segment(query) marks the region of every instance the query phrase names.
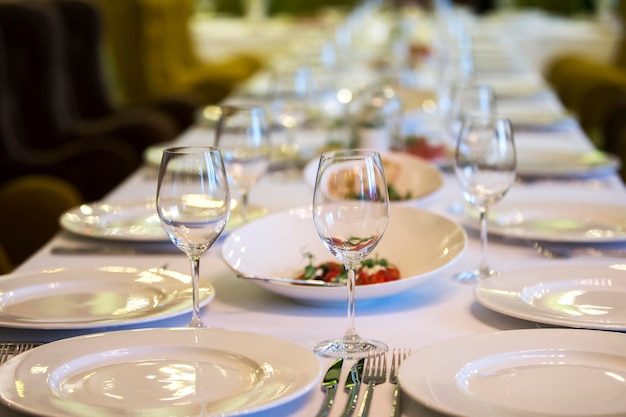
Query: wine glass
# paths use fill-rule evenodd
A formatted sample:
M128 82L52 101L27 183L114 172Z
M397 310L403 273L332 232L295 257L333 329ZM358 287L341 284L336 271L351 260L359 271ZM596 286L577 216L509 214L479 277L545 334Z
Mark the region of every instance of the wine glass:
M286 170L297 170L297 161L300 148L297 138L298 133L302 131L303 127L310 122L314 112L314 94L316 90L311 69L305 66L299 66L295 68L284 68L276 69L272 72L270 84L271 92L271 117L277 142L280 146L280 155L284 160Z
M201 255L212 246L226 226L230 211L230 194L224 165L219 149L212 147L177 147L164 150L159 171L156 202L157 210L163 228L174 244L189 257L191 264L193 309L189 327L206 327L199 316L199 268Z
M487 232L488 208L502 199L515 181L516 175L516 150L513 133L510 121L496 116L470 116L464 119L455 149L454 168L457 177L462 188L465 200L478 208L480 225L480 236L482 261L477 269L458 273L455 278L459 281L464 281L493 276L498 273L489 267L487 261Z
M220 117L217 124L215 140L215 146L220 149L225 164L230 186L238 191L241 203L237 205L243 222L247 222L249 213L249 190L267 170L269 166L271 149L269 129L264 108L259 106L222 106Z
M355 308L355 274L361 263L374 249L383 235L388 222L389 210L389 200L386 181L380 154L374 151L357 149L322 153L320 158L313 197L313 221L318 234L324 244L333 255L344 264L348 277L347 283L348 291L348 328L342 337L324 341L315 346L314 351L322 356L331 357L357 358L366 356L371 350L386 350L387 346L382 342L361 338L357 333L354 326Z
M450 87L450 101L446 116L449 132L452 139L457 140L461 127L464 118L473 115L488 115L496 113L496 98L493 89L490 85L470 82L467 81L454 84Z

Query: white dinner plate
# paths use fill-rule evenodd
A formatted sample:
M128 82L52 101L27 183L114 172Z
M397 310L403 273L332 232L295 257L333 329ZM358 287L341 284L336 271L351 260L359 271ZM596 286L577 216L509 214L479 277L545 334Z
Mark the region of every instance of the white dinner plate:
M446 341L425 348L414 353L403 362L399 370L399 380L403 391L412 398L430 408L448 415L468 417L616 417L626 415L626 335L614 332L576 329L544 329L504 331Z
M145 270L124 266L110 266L94 268L59 268L30 273L12 274L0 277L0 326L21 328L48 329L70 329L93 328L141 323L173 317L191 311L191 276L171 270L159 268ZM205 282L201 282L200 291L200 303L205 306L214 298L215 292L212 286Z
M0 398L9 406L20 411L48 417L105 417L115 416L138 417L204 417L241 415L270 408L287 402L309 391L321 377L320 361L309 349L269 336L220 329L168 328L118 331L71 338L46 344L16 356L0 367Z
M566 151L554 149L537 149L533 151L526 148L518 149L518 161L517 174L523 177L589 177L613 174L621 167L621 161L615 156L599 151L579 152L581 151Z
M61 215L59 220L61 227L68 231L84 236L101 239L142 241L151 242L170 241L161 224L154 201L140 201L124 203L113 203L97 202L84 204L66 211Z
M394 187L396 191L403 195L410 194L409 198L402 200L393 201L393 203L421 204L425 204L429 202L441 191L444 182L442 173L436 166L426 160L409 154L396 152L388 152L381 155L388 183ZM307 163L304 170L304 179L313 189L315 185L317 170L319 163L319 158L315 158Z
M356 303L380 299L405 292L437 276L442 276L446 269L460 258L467 245L467 237L463 229L456 222L432 212L402 205L391 206L388 226L381 240L369 258L384 258L399 268L401 279L383 283L356 286ZM312 255L314 264L330 261L338 263L321 241L314 226L310 207L303 207L272 214L243 226L229 235L222 244L222 256L226 264L237 273L267 277L296 278L310 262L308 254ZM273 292L302 303L314 305L345 304L348 290L344 287L320 287L296 285L285 283L258 281L250 281Z
M137 202L114 203L98 202L81 205L66 211L60 217L59 222L62 228L70 232L87 237L109 240L146 242L170 242L169 238L162 227L154 201L141 201ZM236 208L237 201L232 199L231 212L225 231L228 231L244 223L239 211ZM248 212L248 218L253 219L261 217L267 213L267 209L255 206L250 206Z
M600 201L570 200L566 198L558 199L562 194L557 191L554 198L530 198L526 200L518 198L504 199L490 209L489 217L488 232L496 236L534 241L573 243L597 243L620 242L626 241L626 205ZM462 221L464 225L478 231L478 214L475 209L468 207ZM593 191L588 195L592 197Z
M525 269L503 272L496 278L479 281L475 289L476 300L485 307L503 314L527 320L548 324L581 328L626 331L626 269L623 265L614 266L569 265Z

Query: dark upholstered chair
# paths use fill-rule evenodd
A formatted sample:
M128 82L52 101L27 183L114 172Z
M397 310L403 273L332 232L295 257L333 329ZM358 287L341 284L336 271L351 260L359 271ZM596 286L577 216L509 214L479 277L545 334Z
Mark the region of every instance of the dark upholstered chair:
M6 1L0 2L0 93L0 163L2 167L1 181L29 174L47 174L61 177L75 185L86 200L98 200L134 171L141 164L140 156L132 146L113 136L105 129L99 129L94 125L79 133L68 107L66 74L63 66L62 39L58 23L49 7L38 1Z
M254 58L241 56L214 62L207 62L200 59L195 51L190 31L189 24L195 10L195 0L96 0L105 17L105 37L112 76L119 100L129 105L143 105L178 98L187 99L199 106L218 103L230 93L235 86L246 79L259 68L260 63Z
M89 0L43 0L52 4L58 12L62 26L65 46L64 50L71 109L76 119L93 121L97 119L100 124L106 124L115 130L115 135L135 144L140 150L146 146L158 142L170 141L187 126L180 123L177 117L170 116L168 111L163 111L155 107L124 107L114 103L110 86L106 76L105 56L105 47L103 35L103 16L97 4Z
M32 175L32 176L19 177L0 184L0 274L8 273L41 247L60 229L59 222L59 216L65 211L82 203L81 197L76 189L68 182L49 176Z

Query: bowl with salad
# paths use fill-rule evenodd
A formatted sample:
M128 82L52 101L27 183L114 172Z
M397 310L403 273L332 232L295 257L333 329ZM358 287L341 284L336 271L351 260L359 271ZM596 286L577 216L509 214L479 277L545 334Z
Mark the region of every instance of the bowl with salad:
M405 153L389 151L381 154L382 160L388 187L391 204L408 204L425 206L435 198L443 186L443 175L437 167L425 159ZM308 162L304 170L305 181L314 189L319 159L319 157ZM347 168L339 186L346 187L357 186L356 179Z
M346 276L343 267L322 243L314 227L311 210L310 206L273 213L251 222L231 232L222 242L221 255L224 262L235 274L331 282L338 286L298 285L283 282L248 280L249 285L258 285L269 291L305 304L322 305L344 305L347 299ZM467 236L463 228L452 219L424 209L402 205L391 205L388 225L384 235L374 250L362 263L357 276L357 303L361 303L385 299L412 289L433 278L448 279L447 269L461 257L467 247Z

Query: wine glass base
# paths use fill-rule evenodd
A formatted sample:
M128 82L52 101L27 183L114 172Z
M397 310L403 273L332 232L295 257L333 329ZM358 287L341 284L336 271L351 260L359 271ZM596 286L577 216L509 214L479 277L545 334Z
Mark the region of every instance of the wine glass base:
M495 276L499 274L498 272L494 270L489 268L484 269L476 269L465 271L458 273L454 276L454 280L458 282L469 283L473 282L480 279L483 279Z
M313 351L320 356L331 358L357 359L366 357L373 352L385 352L388 350L388 346L384 343L373 339L363 339L359 338L354 341L347 342L340 338L338 339L332 339L321 342L314 347Z

